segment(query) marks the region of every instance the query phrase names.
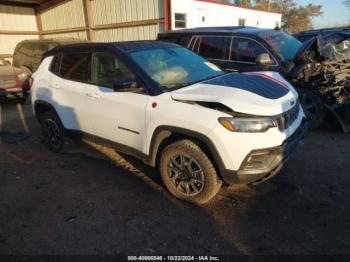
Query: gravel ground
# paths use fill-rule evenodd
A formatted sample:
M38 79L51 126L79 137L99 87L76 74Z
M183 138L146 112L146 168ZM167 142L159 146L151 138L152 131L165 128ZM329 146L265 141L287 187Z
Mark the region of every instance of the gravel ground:
M126 255L189 254L198 255L221 254L266 254L270 255L281 254L350 254L350 135L343 134L337 129L323 129L310 133L305 143L276 177L256 187L234 186L224 187L213 201L200 207L180 201L170 196L164 188L155 170L130 157L120 155L112 150L91 144L78 144L68 154L56 154L47 150L43 143L39 125L31 113L30 106L17 105L11 100L1 105L0 116L2 140L0 148L0 254L121 254Z

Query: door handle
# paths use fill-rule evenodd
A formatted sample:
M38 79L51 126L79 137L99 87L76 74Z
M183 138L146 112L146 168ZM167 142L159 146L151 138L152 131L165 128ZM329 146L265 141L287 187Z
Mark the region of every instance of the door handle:
M87 93L86 95L89 97L93 98L98 99L102 98L101 95L100 95L96 93Z

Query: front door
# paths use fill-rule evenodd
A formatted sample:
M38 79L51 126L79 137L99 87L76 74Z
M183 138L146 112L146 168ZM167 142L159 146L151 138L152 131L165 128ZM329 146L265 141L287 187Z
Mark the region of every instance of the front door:
M140 86L131 90L125 89L115 90L114 83L118 81L133 82L138 83L135 74L125 66L123 62L113 54L107 53L93 53L92 74L92 85L89 85L86 94L86 105L89 109L90 113L90 118L92 125L91 133L95 136L97 142L105 142L108 140L120 145L139 151L144 151L144 139L146 135L145 121L146 115L146 108L149 98L145 90Z

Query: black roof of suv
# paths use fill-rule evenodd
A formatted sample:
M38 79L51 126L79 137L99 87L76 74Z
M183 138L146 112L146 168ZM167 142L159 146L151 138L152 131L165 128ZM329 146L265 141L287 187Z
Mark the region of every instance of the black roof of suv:
M161 36L166 35L177 35L182 34L180 35L189 34L191 35L196 34L219 34L217 33L224 34L242 34L253 35L257 35L262 32L267 31L274 31L274 29L266 29L254 27L234 26L230 27L229 26L225 27L205 27L186 29L177 30L158 34Z
M135 52L139 51L159 48L170 47L178 47L178 45L173 43L168 42L154 41L147 40L145 41L132 41L118 42L100 43L96 42L92 43L82 43L58 46L49 51L44 54L44 57L50 56L61 53L81 51L83 52L86 51L93 52L97 50L118 50L123 53Z

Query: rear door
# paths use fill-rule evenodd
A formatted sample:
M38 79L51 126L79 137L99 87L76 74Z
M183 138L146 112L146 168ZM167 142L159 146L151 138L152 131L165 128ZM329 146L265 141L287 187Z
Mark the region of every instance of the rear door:
M146 135L145 121L146 113L146 107L149 100L149 96L138 80L136 76L118 57L111 53L101 53L93 53L92 74L92 79L91 84L86 91L86 107L89 108L90 115L90 119L93 125L91 131L95 136L97 142L104 143L108 140L124 146L118 150L125 148L132 148L138 151L143 151L144 144L143 142ZM136 81L141 89L139 91L113 90L113 84L118 80Z
M90 129L90 109L86 107L85 103L86 91L91 79L91 54L87 52L83 52L81 53L66 53L61 56L61 60L59 73L60 77L55 80L52 84L52 92L53 100L57 103L56 108L65 127L65 128L73 130L79 130L87 133Z

